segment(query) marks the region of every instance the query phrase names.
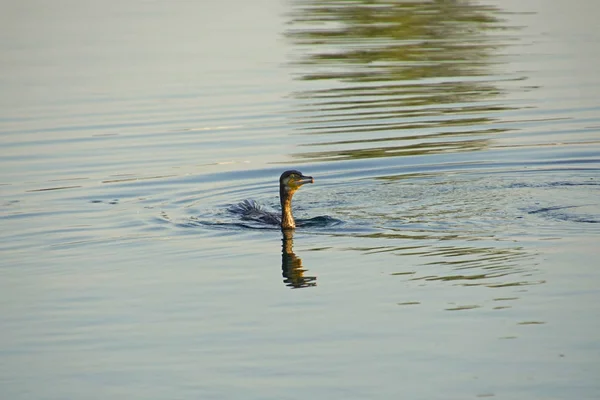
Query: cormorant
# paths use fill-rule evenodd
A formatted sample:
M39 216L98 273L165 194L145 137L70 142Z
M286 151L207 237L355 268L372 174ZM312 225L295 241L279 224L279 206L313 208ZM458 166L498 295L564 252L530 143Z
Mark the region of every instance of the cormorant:
M251 200L246 200L237 205L230 208L230 211L242 214L243 218L248 220L252 220L271 225L280 225L283 230L295 229L296 225L292 213L292 196L299 187L307 183L314 183L313 177L303 175L300 171L294 170L289 170L282 173L279 180L280 188L281 218L277 215L264 210L261 206Z

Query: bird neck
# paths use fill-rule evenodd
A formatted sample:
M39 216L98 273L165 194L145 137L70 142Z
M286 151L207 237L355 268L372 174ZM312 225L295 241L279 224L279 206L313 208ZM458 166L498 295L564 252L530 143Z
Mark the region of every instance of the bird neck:
M296 228L294 219L292 213L292 195L288 193L283 192L279 194L281 203L282 211L281 225L282 229L292 229Z

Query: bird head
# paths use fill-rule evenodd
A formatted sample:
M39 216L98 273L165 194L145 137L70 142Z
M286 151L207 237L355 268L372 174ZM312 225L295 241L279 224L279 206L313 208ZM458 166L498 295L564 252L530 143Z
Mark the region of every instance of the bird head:
M313 177L303 175L300 171L294 170L288 170L283 173L280 178L280 188L281 194L287 193L288 194L292 194L301 186L307 183L314 183Z

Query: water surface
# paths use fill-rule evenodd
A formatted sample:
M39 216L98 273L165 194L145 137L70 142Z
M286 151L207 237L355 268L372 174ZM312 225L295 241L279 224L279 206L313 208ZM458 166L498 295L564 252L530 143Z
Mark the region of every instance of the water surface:
M417 2L265 1L230 4L45 2L30 0L2 6L0 125L0 219L0 302L3 322L0 337L0 394L9 399L119 398L262 399L333 398L565 398L594 399L600 396L598 241L600 237L600 115L598 66L600 32L596 28L597 2ZM244 223L228 209L242 200L253 199L268 209L278 211L278 176L290 168L315 177L315 184L302 187L294 197L294 215L319 222L284 235L276 228Z

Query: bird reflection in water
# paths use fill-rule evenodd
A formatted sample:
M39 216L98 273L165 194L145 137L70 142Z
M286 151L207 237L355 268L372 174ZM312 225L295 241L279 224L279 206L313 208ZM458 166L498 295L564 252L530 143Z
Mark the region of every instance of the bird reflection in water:
M282 271L283 281L289 288L303 288L316 286L316 276L306 276L303 274L307 271L302 268L302 260L293 252L293 236L294 230L290 229L282 229Z

